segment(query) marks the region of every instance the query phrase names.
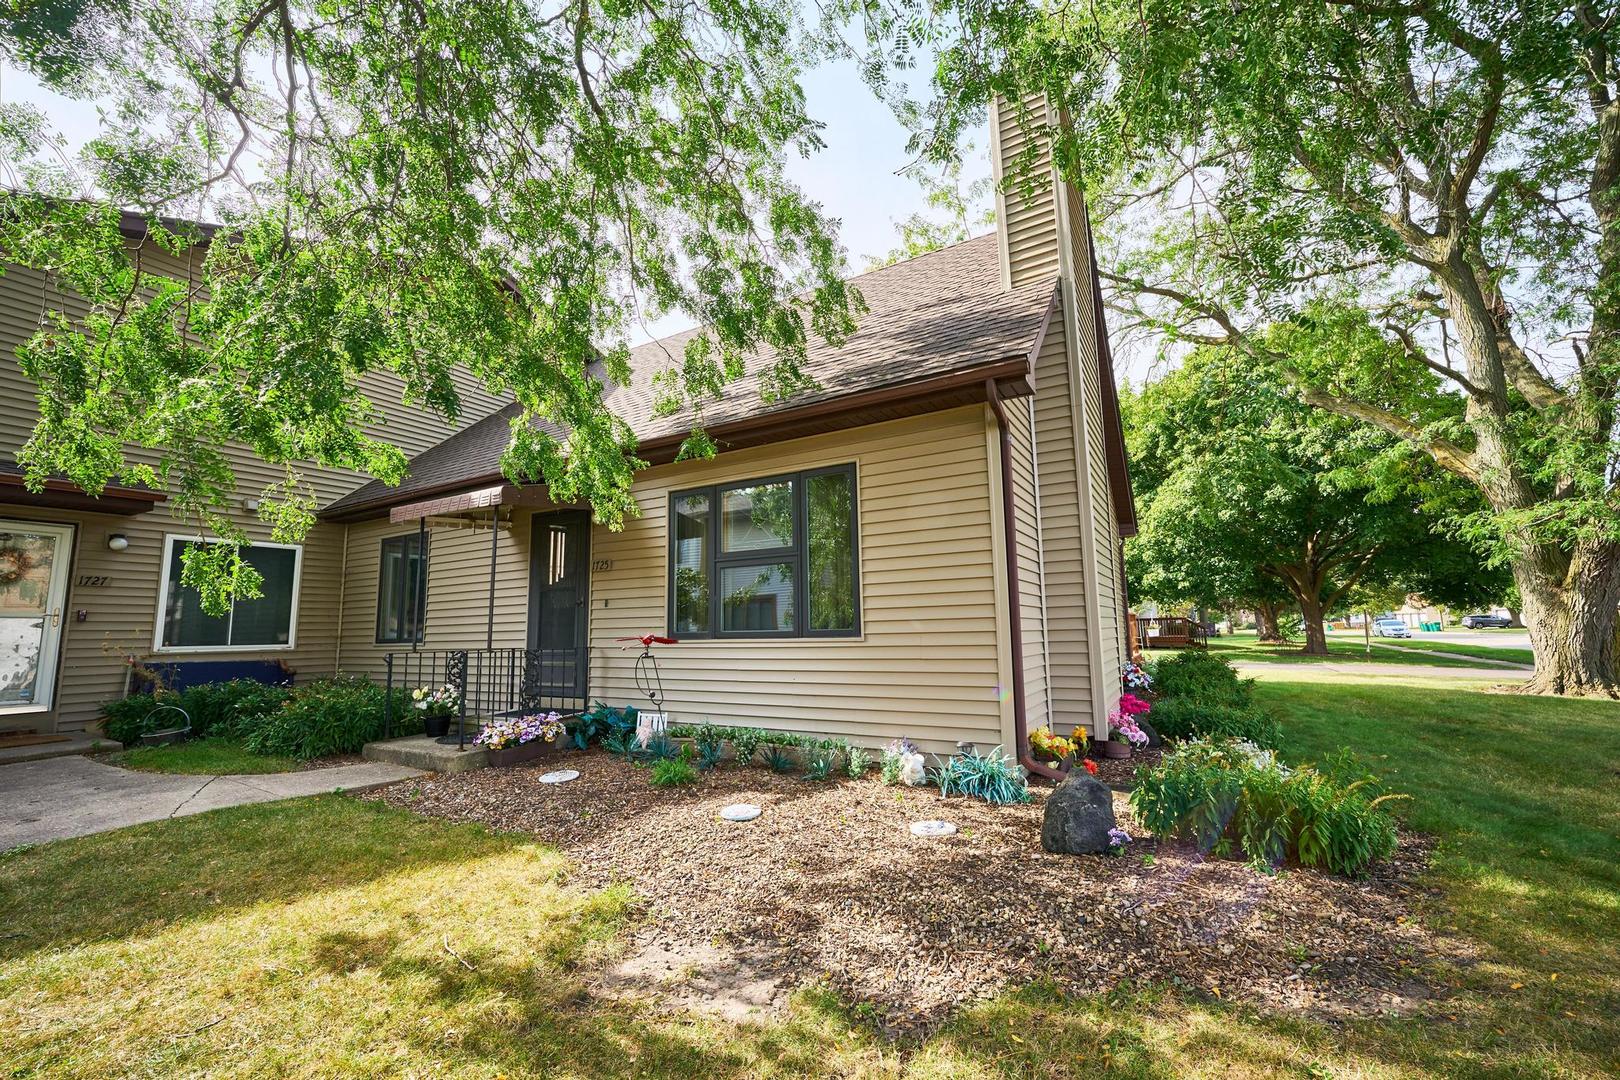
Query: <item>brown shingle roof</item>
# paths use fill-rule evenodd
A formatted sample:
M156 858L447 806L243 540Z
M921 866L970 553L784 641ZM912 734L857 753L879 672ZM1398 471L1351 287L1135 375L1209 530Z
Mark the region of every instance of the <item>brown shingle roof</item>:
M853 278L869 305L856 333L837 348L815 339L808 348L807 369L819 388L768 405L760 398L757 356L744 377L727 385L720 399L704 406L702 426L711 431L731 422L788 413L831 400L973 370L998 361L1028 355L1037 344L1056 281L1038 282L1010 292L1002 289L996 237L993 233ZM325 514L349 516L446 490L457 483L473 484L497 479L517 405L513 404L451 436L412 459L406 479L395 489L374 480L327 507ZM684 346L699 330L693 329L636 347L631 353L632 382L609 388L603 397L609 409L629 423L642 445L686 436L694 421L690 411L655 418L652 376L680 360Z

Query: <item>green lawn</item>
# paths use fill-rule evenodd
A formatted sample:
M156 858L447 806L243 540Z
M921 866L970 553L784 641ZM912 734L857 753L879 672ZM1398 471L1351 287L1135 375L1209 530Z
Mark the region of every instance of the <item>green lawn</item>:
M193 775L235 775L285 772L300 768L302 763L290 757L252 754L238 742L226 739L204 738L173 745L134 748L110 756L111 763L134 770Z
M1140 986L1076 1001L1035 986L968 1010L923 1045L886 1043L826 992L803 992L787 1017L765 1024L736 1025L602 1001L589 995L588 971L617 948L636 917L634 899L616 890L591 894L568 885L563 857L525 840L332 796L206 814L0 855L0 1056L10 1077L156 1076L751 1077L755 1076L1518 1077L1613 1075L1620 1067L1620 705L1487 694L1473 684L1336 675L1328 683L1312 668L1278 666L1259 683L1257 698L1284 719L1287 757L1301 761L1350 743L1414 800L1400 804L1412 823L1440 840L1422 918L1472 951L1474 963L1437 973L1453 990L1416 1017L1337 1024L1268 1015L1164 986Z
M1481 646L1463 647L1453 650L1437 642L1422 642L1417 639L1400 640L1384 639L1387 643L1404 647L1399 649L1374 646L1369 654L1360 631L1342 631L1328 634L1327 641L1329 656L1304 655L1301 651L1303 642L1284 645L1260 642L1252 630L1210 638L1210 650L1231 660L1274 663L1305 664L1324 662L1398 664L1447 667L1481 667L1469 660L1430 655L1425 650L1459 651L1471 656L1519 662L1530 663L1528 650L1493 649Z

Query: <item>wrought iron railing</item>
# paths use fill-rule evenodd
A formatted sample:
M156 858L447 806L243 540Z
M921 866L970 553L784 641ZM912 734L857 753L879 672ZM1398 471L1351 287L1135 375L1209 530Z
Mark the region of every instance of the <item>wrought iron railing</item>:
M452 722L455 741L462 746L475 737L483 720L555 711L566 717L584 712L587 706L576 650L497 649L415 650L387 653L384 658L386 691L384 737L392 737L396 689L451 687L459 697L459 712Z

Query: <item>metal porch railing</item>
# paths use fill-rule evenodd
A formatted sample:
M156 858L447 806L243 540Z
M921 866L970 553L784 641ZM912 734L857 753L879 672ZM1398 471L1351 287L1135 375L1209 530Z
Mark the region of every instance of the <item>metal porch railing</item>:
M477 734L483 720L555 711L567 718L585 711L587 704L577 650L543 650L508 648L453 650L413 650L387 653L384 658L386 688L384 738L392 737L396 689L451 687L460 697L459 714L452 720L454 734L445 738L464 748Z

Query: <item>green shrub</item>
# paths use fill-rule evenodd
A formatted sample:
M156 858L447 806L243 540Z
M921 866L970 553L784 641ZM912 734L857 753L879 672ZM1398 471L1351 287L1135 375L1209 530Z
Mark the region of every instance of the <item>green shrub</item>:
M1251 704L1254 679L1241 679L1230 663L1223 658L1202 650L1186 650L1158 660L1153 666L1154 692L1160 699L1191 698L1210 703L1246 707Z
M757 728L730 728L727 734L733 748L735 758L738 764L747 765L752 762L758 749L766 737L766 732Z
M178 714L168 711L152 716L153 711L163 704L182 708L189 718L192 736L240 739L277 710L290 694L289 688L267 685L248 678L197 685L182 691L159 690L155 693L134 695L102 704L103 728L108 737L128 745L136 745L142 735L184 724Z
M794 758L782 744L772 742L767 744L763 752L763 763L772 771L785 773L792 770L794 766Z
M869 752L860 747L851 745L847 749L845 756L845 772L852 779L861 779L872 764L872 758Z
M689 785L698 782L698 771L685 757L675 757L657 761L652 766L650 772L650 783L658 787L667 787Z
M362 678L340 677L316 682L297 688L279 710L245 733L244 743L251 752L285 755L305 760L334 754L358 752L364 744L383 738L386 691ZM392 731L395 736L421 732L421 714L408 706L408 693L395 690Z
M1277 722L1271 715L1256 707L1214 703L1194 697L1179 697L1160 700L1147 716L1148 721L1162 737L1179 740L1201 737L1246 740L1266 749L1277 749L1280 739L1280 732Z
M180 703L190 716L194 734L233 739L240 739L278 710L292 693L288 687L268 685L248 678L197 685L180 693Z
M944 796L956 794L979 798L996 805L1028 802L1031 798L1023 772L1016 762L998 747L986 754L981 754L975 749L972 753L956 755L938 762L932 776Z
M1130 801L1139 818L1156 835L1178 837L1220 854L1236 849L1257 866L1272 867L1288 861L1356 876L1374 861L1389 857L1396 845L1395 823L1383 805L1396 796L1380 795L1378 781L1354 763L1346 752L1320 768L1284 769L1269 752L1250 751L1230 742L1199 741L1190 742L1165 757L1158 766L1139 769Z

